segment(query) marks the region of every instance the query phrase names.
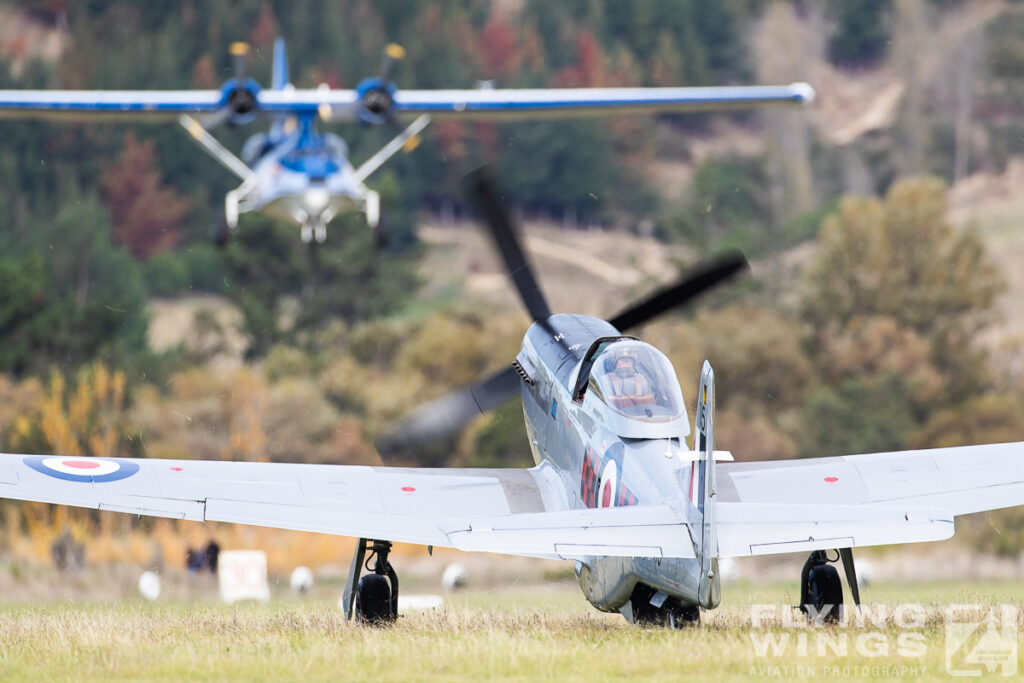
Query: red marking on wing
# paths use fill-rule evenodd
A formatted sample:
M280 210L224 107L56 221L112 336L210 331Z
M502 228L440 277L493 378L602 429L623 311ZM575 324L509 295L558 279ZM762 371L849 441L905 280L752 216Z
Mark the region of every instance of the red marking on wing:
M80 469L94 469L100 467L100 463L81 460L64 460L61 464L65 466Z
M601 493L601 500L600 507L610 507L612 503L612 497L613 493L612 489L612 485L610 481L607 481L604 486Z
M409 486L404 486L400 489L404 492L414 492L416 491L415 487Z
M183 469L184 468L175 466L170 468L173 471L179 472L183 470Z
M838 482L838 478L833 476L829 476L824 478L824 481L828 483L834 483Z

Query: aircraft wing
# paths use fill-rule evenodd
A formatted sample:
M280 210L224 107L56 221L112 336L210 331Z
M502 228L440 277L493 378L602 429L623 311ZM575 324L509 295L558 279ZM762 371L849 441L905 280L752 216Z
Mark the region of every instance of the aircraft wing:
M719 549L722 556L751 555L944 539L952 535L954 516L1024 504L1024 442L782 461L721 463L716 466Z
M549 118L621 112L682 112L811 102L814 90L805 82L785 86L747 86L725 87L518 89L428 90L397 90L394 95L394 114L399 115L457 116L464 118ZM143 90L0 90L0 118L69 119L139 118L172 120L182 114L197 115L216 112L226 106L229 93L219 90L148 91ZM305 89L262 90L254 93L258 109L269 114L316 114L337 122L359 120L359 94L355 89Z
M140 91L68 90L0 90L0 118L63 119L93 120L100 118L154 118L172 120L182 114L202 114L216 111L222 107L223 94L217 90Z
M557 500L554 475L543 467L529 469L430 469L149 459L82 458L0 454L0 497L180 519L227 522L509 554L569 558L591 555L674 557L692 556L692 548L680 515L668 506L569 510Z
M398 114L429 114L433 117L454 116L465 118L549 118L597 114L647 112L685 112L760 106L776 104L803 104L813 100L814 92L810 85L802 82L785 86L626 88L510 89L443 90L399 90L395 95L395 109Z

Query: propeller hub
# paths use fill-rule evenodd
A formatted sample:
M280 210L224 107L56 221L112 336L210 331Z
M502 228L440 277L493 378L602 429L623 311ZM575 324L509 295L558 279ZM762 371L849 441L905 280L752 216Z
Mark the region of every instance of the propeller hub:
M358 118L365 124L378 125L386 122L392 118L394 111L394 94L396 89L393 84L378 78L370 78L361 82L356 89L359 100Z
M367 110L377 115L382 115L389 111L393 103L390 94L382 88L369 90L363 98L363 103Z
M225 121L232 125L243 125L253 122L259 113L259 103L258 98L261 88L253 79L238 80L233 78L224 83L221 89L222 94L221 103L223 114L220 123Z

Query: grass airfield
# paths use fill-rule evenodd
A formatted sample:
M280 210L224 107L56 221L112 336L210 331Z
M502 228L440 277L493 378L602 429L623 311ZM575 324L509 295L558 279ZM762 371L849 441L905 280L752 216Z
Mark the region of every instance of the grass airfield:
M820 629L778 617L766 619L761 627L752 626L752 604L787 605L795 603L795 582L782 584L728 583L724 588L723 607L707 614L701 628L674 631L631 627L619 616L593 611L572 583L562 581L540 586L467 591L448 598L442 610L407 613L394 628L376 628L347 624L332 597L278 599L267 604L222 605L214 602L59 602L0 604L0 680L164 680L188 678L214 680L534 680L589 681L614 679L675 680L714 676L717 680L778 679L866 679L951 680L946 671L945 608L953 603L1011 604L1024 613L1024 582L944 582L875 584L864 591L864 602L889 613L885 622ZM923 625L912 629L921 654L900 655L897 639L908 631L892 619L892 609L903 603L918 603L924 611ZM767 635L786 640L784 654L758 654L754 640ZM818 638L836 644L845 638L849 645L845 656L816 652ZM801 633L810 645L800 652Z

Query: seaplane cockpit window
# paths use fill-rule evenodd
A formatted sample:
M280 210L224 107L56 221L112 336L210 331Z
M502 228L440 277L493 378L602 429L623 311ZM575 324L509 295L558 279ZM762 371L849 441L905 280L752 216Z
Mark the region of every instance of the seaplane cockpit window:
M609 345L598 357L591 372L591 385L596 382L598 390L594 396L618 412L632 419L654 422L669 421L685 414L681 390L671 365L663 354L647 344L633 340L623 340Z

